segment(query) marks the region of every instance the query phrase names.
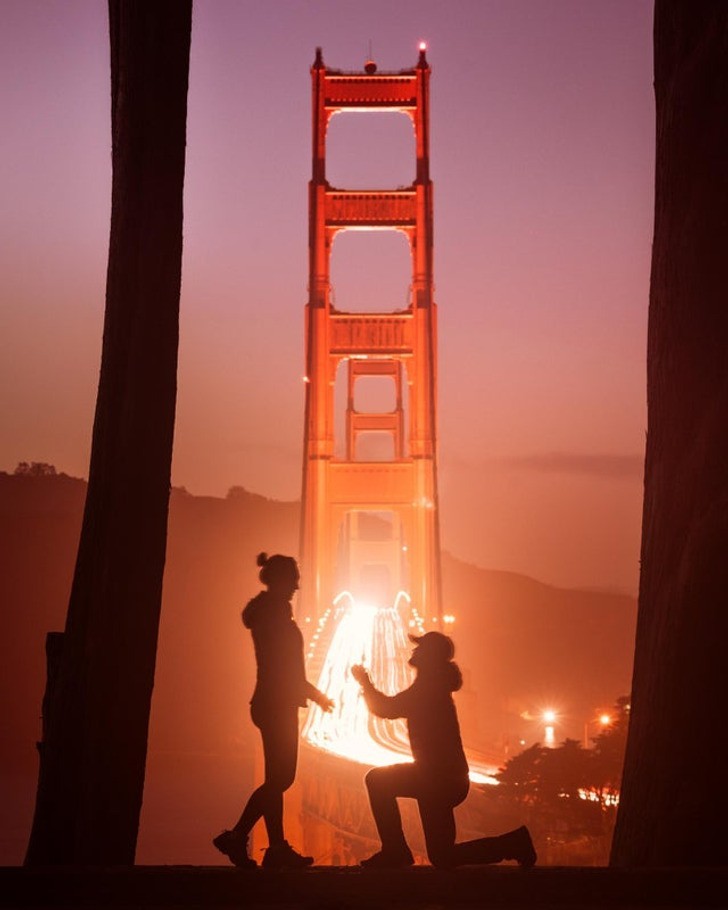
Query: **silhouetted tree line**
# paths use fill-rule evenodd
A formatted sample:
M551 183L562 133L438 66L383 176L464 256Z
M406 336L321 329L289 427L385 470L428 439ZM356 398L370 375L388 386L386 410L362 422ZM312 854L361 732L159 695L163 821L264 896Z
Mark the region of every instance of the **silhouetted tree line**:
M567 739L558 747L547 747L538 743L511 758L496 776L501 785L498 789L498 798L516 804L525 814L529 826L540 843L546 845L551 854L549 862L576 861L602 863L607 862L618 803L629 716L629 697L622 697L617 700L610 725L592 739L593 747L585 748L577 740Z
M57 472L54 465L42 462L28 462L20 461L14 471L14 476L56 476Z

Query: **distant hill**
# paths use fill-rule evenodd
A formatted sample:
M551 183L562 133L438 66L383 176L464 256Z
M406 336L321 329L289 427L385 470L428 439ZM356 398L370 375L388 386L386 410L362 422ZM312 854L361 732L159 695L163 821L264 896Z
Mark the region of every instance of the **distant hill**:
M445 553L443 571L447 609L458 617L453 629L460 660L479 703L479 724L473 733L484 745L506 739L512 751L523 738L529 743L542 739L543 729L539 714L548 707L558 712L556 737L583 739L585 723L588 735L596 732L588 726L599 711L610 708L619 696L630 692L636 613L636 599L618 594L556 588L514 573L486 570L462 563Z
M213 862L207 835L231 824L252 779L256 738L246 712L255 674L251 644L238 619L241 607L258 588L256 552L297 552L299 504L275 502L235 487L225 499L194 496L181 489L172 491L159 651L150 735L150 754L139 854L141 862ZM629 690L636 609L634 599L616 594L557 589L517 574L480 569L445 554L443 568L446 609L457 617L451 629L466 679L466 688L458 697L466 742L490 754L518 751L521 738L531 743L543 735L536 711L551 706L562 713L556 736L583 737L585 721ZM39 712L45 682L44 633L63 628L87 484L69 476L17 476L0 473L0 666L3 672L0 693L0 800L8 811L0 823L0 864L21 861L32 813L37 766L35 744L40 732Z

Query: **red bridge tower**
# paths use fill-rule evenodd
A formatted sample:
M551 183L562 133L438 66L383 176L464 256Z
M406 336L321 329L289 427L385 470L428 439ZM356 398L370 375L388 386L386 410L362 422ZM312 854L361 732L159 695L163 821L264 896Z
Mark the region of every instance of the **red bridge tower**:
M306 308L306 391L301 544L302 586L300 601L302 613L313 618L327 608L338 591L345 588L362 600L390 606L397 590L407 590L414 606L428 621L441 615L441 593L436 448L436 308L433 296L432 184L429 173L429 122L428 107L430 67L422 44L416 68L395 72L377 72L375 64L368 63L364 72L343 72L326 67L319 48L312 68L313 136L313 170L309 196L310 248L309 299ZM416 175L412 186L391 190L349 190L331 187L326 180L326 133L332 115L348 111L396 111L411 117L416 137ZM337 232L351 230L392 230L406 233L411 251L412 279L409 305L405 311L350 313L337 310L331 302L330 254ZM385 413L363 413L355 408L355 385L360 378L374 376L387 378L394 384L394 409ZM335 454L334 387L338 368L344 362L347 388L344 452ZM358 456L359 435L372 432L391 435L393 456L389 461L365 461Z

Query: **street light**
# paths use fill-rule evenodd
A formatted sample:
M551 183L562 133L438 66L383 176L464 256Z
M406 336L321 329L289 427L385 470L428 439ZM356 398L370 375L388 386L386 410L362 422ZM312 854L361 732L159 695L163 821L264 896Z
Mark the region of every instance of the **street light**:
M612 716L605 712L598 715L595 720L589 721L588 719L584 724L584 747L585 749L589 748L589 728L591 724L598 725L598 726L602 732L604 730L612 724Z
M547 709L542 713L542 718L545 725L544 730L544 742L547 747L553 748L555 744L555 728L554 726L557 716L555 711L551 709Z

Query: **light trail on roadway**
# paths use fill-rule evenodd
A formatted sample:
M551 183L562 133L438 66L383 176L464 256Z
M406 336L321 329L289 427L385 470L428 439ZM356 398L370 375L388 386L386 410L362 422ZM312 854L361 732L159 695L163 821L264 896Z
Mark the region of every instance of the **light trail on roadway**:
M365 765L379 766L412 761L405 719L390 720L374 717L368 710L359 686L350 673L352 665L363 664L368 670L375 685L386 694L393 695L412 683L413 672L408 663L412 647L407 633L424 634L424 623L404 591L398 593L393 606L384 608L357 602L349 592L342 592L319 620L313 632L307 653L308 665L322 661L316 685L335 702L334 710L326 714L313 704L309 709L302 731L303 738L312 746ZM495 770L472 761L469 756L471 780L478 783L496 783L492 776Z

